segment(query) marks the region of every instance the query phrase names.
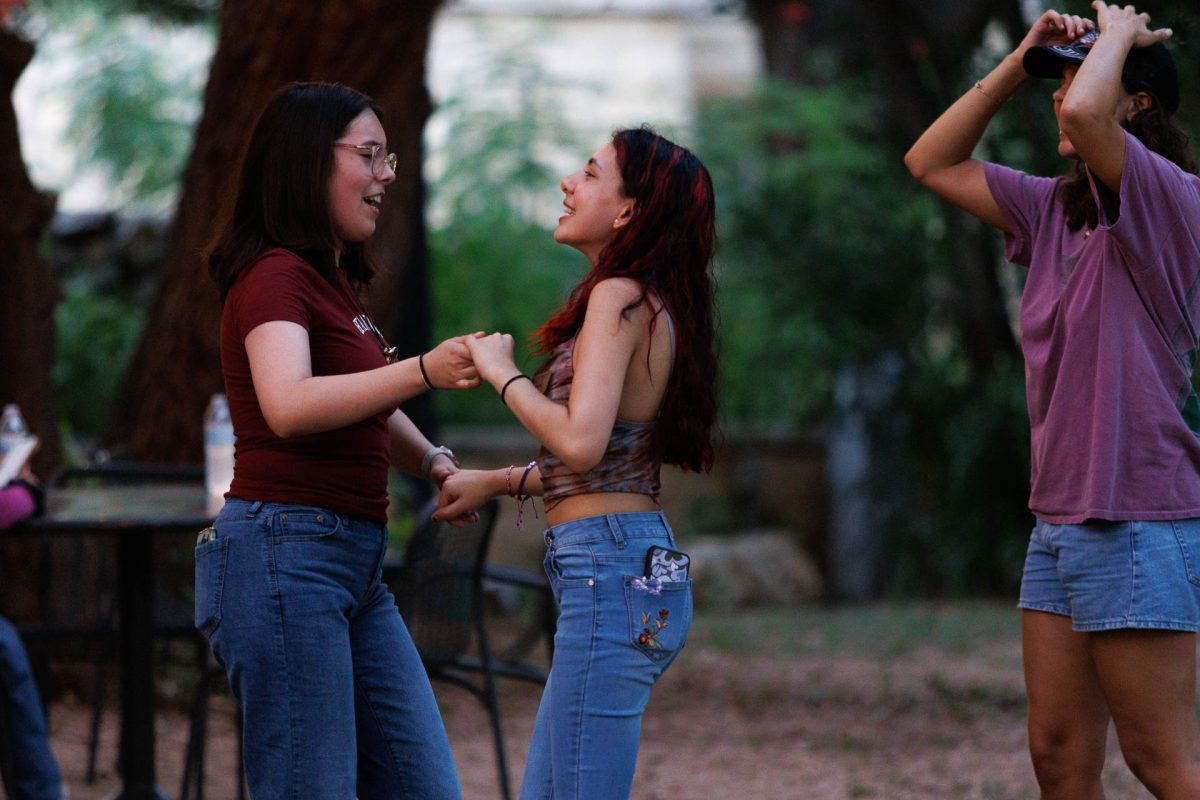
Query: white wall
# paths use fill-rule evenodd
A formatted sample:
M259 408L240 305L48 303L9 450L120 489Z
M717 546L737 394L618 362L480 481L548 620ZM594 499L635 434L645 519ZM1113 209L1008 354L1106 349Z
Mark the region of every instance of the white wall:
M513 50L537 63L558 111L576 136L586 142L586 151L564 145L554 131L547 131L542 142L549 160L562 170L573 169L616 128L647 123L687 145L700 101L705 96L740 93L749 89L761 71L759 47L752 25L733 15L709 13L710 0L620 1L582 0L462 0L446 7L435 21L428 65L428 81L435 104L455 96L472 107L511 108L514 102L513 87L497 83L495 63ZM436 178L442 168L446 121L435 113L426 132L430 155L427 167L429 178ZM513 9L540 9L540 13L516 13ZM620 11L597 10L610 5Z

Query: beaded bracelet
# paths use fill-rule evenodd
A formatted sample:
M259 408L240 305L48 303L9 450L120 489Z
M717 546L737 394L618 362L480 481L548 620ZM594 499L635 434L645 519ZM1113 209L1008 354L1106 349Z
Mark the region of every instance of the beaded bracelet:
M518 528L523 530L523 507L526 500L530 500L532 506L535 519L538 518L537 508L536 503L531 500L531 495L523 493L525 484L528 477L533 468L537 466L536 460L527 463L514 495L517 502L517 513L516 524Z

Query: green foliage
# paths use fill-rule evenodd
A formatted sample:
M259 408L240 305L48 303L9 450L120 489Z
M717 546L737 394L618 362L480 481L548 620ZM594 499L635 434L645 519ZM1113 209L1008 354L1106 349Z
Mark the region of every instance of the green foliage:
M921 332L926 292L922 277L937 245L924 232L935 205L929 197L916 191L869 127L871 118L860 87L797 88L768 84L752 96L710 104L701 119L698 152L713 173L718 197L719 283L724 376L722 399L726 417L741 421L821 422L830 414L834 373L843 362L869 359L885 351L902 350Z
M65 299L55 310L57 350L52 376L61 407L60 413L68 434L79 437L96 437L101 430L127 364L133 354L145 323L146 309L125 298L98 294L82 280L68 285Z
M546 93L549 86L541 72L523 55L508 53L488 80L489 90L474 97L493 98L511 88L517 102L494 106L470 105L463 98L444 104L438 113L447 126L446 138L438 153L446 166L431 189L432 226L429 236L434 302L435 340L475 330L511 332L517 342L517 361L530 374L540 359L530 356L529 335L549 317L588 268L586 261L577 252L555 243L548 224L560 210L559 177L549 162L547 139L577 151L580 165L587 158ZM440 392L434 397L439 416L458 424L513 423L513 417L490 390L471 392Z
M1028 430L1022 364L1007 362L988 375L975 375L960 357L925 356L915 365L898 401L912 425L902 452L910 495L904 514L896 520L888 540L886 587L891 594L937 596L999 595L1011 592L1018 585L1025 547L1033 518L1027 507L1029 465Z
M76 19L81 13L96 13L108 16L135 14L144 14L160 22L194 24L212 24L216 18L223 0L31 0L29 4L33 10L47 15L52 21L59 22Z
M69 139L78 147L82 167L98 167L110 176L116 196L125 204L167 211L172 208L180 177L190 151L194 126L201 109L201 97L213 32L204 22L183 29L172 20L207 20L200 3L179 2L151 16L138 14L144 4L111 0L69 4L45 0L41 9L52 26L41 44L77 52L81 63L67 72L60 88L70 103Z
M492 208L456 218L454 223L430 235L435 311L435 340L476 330L512 332L517 342L517 360L531 374L537 361L529 355L528 338L561 300L567 288L580 277L587 264L576 254L554 243L548 230L520 219L504 208ZM434 396L440 417L457 423L513 423L513 419L491 390L471 392L441 392Z
M963 331L941 288L958 279L942 205L910 179L895 148L874 126L873 86L850 83L822 88L766 86L751 97L710 105L702 122L700 154L714 174L719 205L723 371L722 399L727 417L739 421L782 421L826 427L838 423L835 379L847 366L882 364L881 357L900 364L896 394L880 408L864 408L873 459L871 495L886 529L887 589L899 594L956 595L1003 592L1013 588L1028 527L1027 432L1021 364L1001 358L990 372L978 373L966 357Z

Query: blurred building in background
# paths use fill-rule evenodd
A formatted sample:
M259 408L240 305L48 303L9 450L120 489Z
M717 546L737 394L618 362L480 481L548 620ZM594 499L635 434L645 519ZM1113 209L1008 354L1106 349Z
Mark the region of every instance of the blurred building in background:
M536 75L542 92L573 131L573 137L547 130L547 144L557 153L556 166L563 169L591 151L562 145L568 139L591 143L615 127L648 123L683 139L703 97L746 91L760 72L760 56L752 26L728 4L711 0L447 0L435 23L428 60L428 83L436 108L429 125L430 159L435 177L446 124L436 109L450 101L514 107L519 89L505 77ZM40 40L35 59L22 75L14 96L25 157L35 184L59 194L58 211L72 213L115 210L126 201L103 170L80 167L88 135L70 124L76 78L104 69L122 54L81 52L71 33L50 32ZM107 43L118 51L122 35L161 55L154 68L189 89L176 93L176 118L198 119L208 64L215 46L214 33L199 26L164 26L130 14Z

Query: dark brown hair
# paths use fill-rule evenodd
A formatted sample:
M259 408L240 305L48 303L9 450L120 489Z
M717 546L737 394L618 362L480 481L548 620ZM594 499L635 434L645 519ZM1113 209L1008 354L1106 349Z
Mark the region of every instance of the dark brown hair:
M240 273L265 251L277 247L289 249L310 263L327 281L334 285L340 247L340 265L354 284L366 285L375 274L361 242L338 242L328 204L328 187L333 168L333 145L355 118L368 109L381 117L380 111L370 98L353 89L339 84L294 82L280 88L267 103L254 126L242 163L232 218L211 248L208 257L209 271L224 297Z

